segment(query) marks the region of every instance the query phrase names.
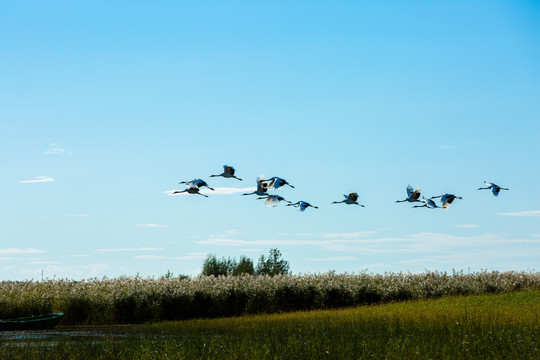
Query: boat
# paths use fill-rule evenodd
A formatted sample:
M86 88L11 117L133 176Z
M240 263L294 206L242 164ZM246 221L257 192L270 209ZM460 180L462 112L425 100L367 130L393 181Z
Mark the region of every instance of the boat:
M7 319L0 319L0 331L28 330L46 329L50 329L57 325L65 313L51 313L49 314L35 315L24 317L13 318Z

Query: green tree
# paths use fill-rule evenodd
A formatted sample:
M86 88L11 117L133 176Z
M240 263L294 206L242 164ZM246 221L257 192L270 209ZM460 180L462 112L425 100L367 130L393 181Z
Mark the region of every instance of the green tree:
M256 275L269 275L274 276L280 274L289 274L289 262L282 259L282 255L280 251L276 248L277 249L271 249L267 258L263 255L259 258L256 269Z
M203 263L202 271L201 275L208 276L218 276L223 275L225 276L233 273L234 269L236 269L237 265L235 260L230 258L224 258L218 259L215 254L208 254L206 258Z
M253 275L254 273L254 265L252 260L243 255L242 255L234 270L233 271L233 275L241 275L246 274Z

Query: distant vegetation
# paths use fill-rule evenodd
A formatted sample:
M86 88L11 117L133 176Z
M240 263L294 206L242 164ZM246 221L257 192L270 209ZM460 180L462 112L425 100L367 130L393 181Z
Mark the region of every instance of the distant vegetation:
M333 273L306 275L274 275L204 276L193 278L165 276L160 278L123 277L115 279L92 279L83 281L63 280L33 281L4 281L0 283L0 318L5 318L52 312L67 312L64 324L122 324L198 318L211 318L251 314L348 307L369 304L375 304L406 300L438 298L448 296L514 292L519 290L540 289L540 272L484 272L474 273L455 272L451 274L436 272L428 272L420 274L396 273L387 273L383 275L363 273L357 274L339 274Z
M272 276L289 274L289 263L283 259L281 252L277 249L271 249L268 256L261 255L255 268L252 260L243 255L239 259L238 263L235 258L223 258L219 259L213 254L209 254L203 263L201 276L225 276L230 275L234 276L245 275L268 275Z
M507 294L474 296L396 303L347 309L236 317L115 327L92 327L92 334L85 336L86 327L78 334L78 328L71 329L70 337L55 338L49 336L41 339L36 337L3 339L0 348L0 358L16 360L69 359L137 359L141 360L162 359L375 359L523 359L536 360L540 358L540 290Z

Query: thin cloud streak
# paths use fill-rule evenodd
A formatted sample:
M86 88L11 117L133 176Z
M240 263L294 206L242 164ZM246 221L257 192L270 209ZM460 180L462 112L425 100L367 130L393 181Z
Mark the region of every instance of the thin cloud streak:
M155 228L164 228L168 227L168 225L156 224L138 224L137 227Z
M296 246L317 247L334 252L341 252L366 255L389 254L422 254L451 252L457 249L468 249L492 247L496 245L500 248L501 246L530 245L540 244L540 238L505 238L503 234L485 234L473 236L458 236L441 233L416 233L406 237L388 238L313 240L298 239L294 240L261 240L249 241L236 239L212 238L196 242L199 244L215 246L242 247L252 246L256 247L265 246Z
M208 239L199 241L196 243L211 245L231 246L252 245L268 245L313 246L327 246L335 244L364 244L390 242L404 242L411 241L411 239L405 238L390 238L368 239L356 239L352 240L348 239L335 240L295 240L291 239L283 240L285 239L275 240L277 239L269 240L257 240L251 241L235 239L217 238L212 237Z
M63 148L59 147L56 143L52 143L51 145L50 143L50 148L45 152L46 154L55 155L63 155L72 154L72 152L68 152Z
M402 246L400 247L393 246L389 247L381 247L380 244L390 242L394 243L399 242L410 242L410 239L391 238L375 239L353 240L290 240L266 240L248 241L236 239L228 239L210 238L196 243L215 246L245 247L246 246L300 246L319 247L328 251L343 252L358 252L366 254L393 253L406 253L414 250Z
M134 259L141 260L200 260L204 259L207 255L207 253L193 253L185 256L173 257L154 255L149 254L136 256L135 255Z
M54 178L46 176L41 176L37 177L33 178L35 179L27 180L21 180L17 182L19 183L38 183L53 182L55 181Z
M46 151L46 154L52 154L56 155L61 154L59 155L67 154L65 150L66 149L60 148L53 148Z
M320 237L325 239L332 238L353 239L364 237L375 234L377 232L371 231L363 231L359 232L341 233L331 233L321 234Z
M25 254L33 254L44 253L48 251L32 248L21 249L15 248L8 248L4 249L0 249L0 254L6 255Z
M342 257L338 257L318 258L309 258L303 259L307 261L323 262L327 262L333 261L331 262L344 261L354 261L358 259L356 257L346 256L340 256Z
M527 217L540 217L540 210L535 210L531 211L523 211L515 212L501 213L497 213L497 215L508 216Z
M149 251L161 251L166 250L163 248L113 248L109 249L98 249L95 251L101 253L110 252L130 252Z
M454 227L463 228L478 228L479 226L480 225L470 224L465 224L461 225L454 225Z

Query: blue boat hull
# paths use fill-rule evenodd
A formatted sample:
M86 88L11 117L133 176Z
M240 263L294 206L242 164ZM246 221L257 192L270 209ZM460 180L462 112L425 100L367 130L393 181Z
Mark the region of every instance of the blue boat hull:
M61 319L65 314L63 313L54 313L50 314L38 315L33 316L16 318L8 319L4 319L0 320L0 331L30 330L44 329L48 329L52 328L58 324Z

